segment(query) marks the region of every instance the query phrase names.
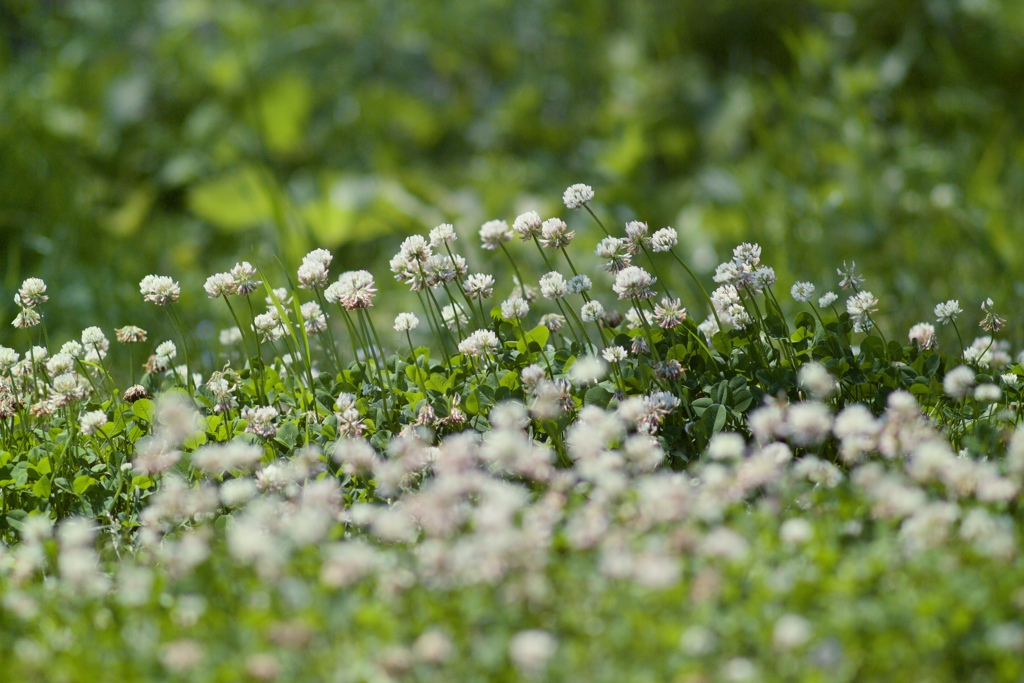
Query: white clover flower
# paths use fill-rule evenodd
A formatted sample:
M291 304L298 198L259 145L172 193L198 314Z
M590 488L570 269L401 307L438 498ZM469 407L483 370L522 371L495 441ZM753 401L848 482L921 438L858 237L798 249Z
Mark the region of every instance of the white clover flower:
M999 401L1002 397L1002 391L998 385L990 383L985 383L976 387L974 391L974 398L979 401L986 402L994 402Z
M937 345L934 326L929 323L922 322L911 327L908 333L908 340L911 342L916 342L919 348L923 350L936 348Z
M627 299L645 299L654 295L650 288L657 279L643 269L637 266L629 266L618 272L612 289L618 296L620 300Z
M544 275L540 280L539 284L541 296L547 299L558 299L564 297L568 291L567 284L563 276L557 272L553 271Z
M847 311L854 322L854 332L866 332L873 327L873 322L869 315L878 311L878 300L873 294L867 291L860 291L848 299L846 303Z
M826 308L834 304L838 299L838 295L830 291L825 293L822 297L820 297L818 303L820 308Z
M614 345L606 348L602 353L603 358L610 363L614 363L625 360L627 357L627 352L622 346Z
M959 305L958 300L950 300L936 305L934 309L934 313L938 322L942 324L946 324L955 320L958 315L963 312Z
M332 253L326 249L319 248L311 251L303 257L303 262L314 262L321 263L325 269L328 269L333 259Z
M492 220L483 224L480 229L479 234L482 243L482 247L487 250L496 250L501 243L509 242L514 235L505 220Z
M798 374L799 385L806 390L816 399L823 400L832 396L836 390L836 382L822 363L810 362L802 366Z
M468 324L468 319L462 307L457 304L448 304L442 308L442 319L445 326L452 330L456 330L459 326Z
M848 267L844 260L842 269L837 269L837 273L842 278L839 285L841 289L855 289L863 283L864 278L856 274L855 270L856 264L852 260Z
M34 308L22 308L11 324L18 329L25 329L40 324L42 317Z
M80 426L82 434L88 436L93 434L108 421L106 414L102 409L83 413L80 419Z
M85 360L90 362L97 363L106 357L106 354L109 349L109 342L100 328L93 326L82 331L81 339L85 352Z
M733 249L733 259L738 265L745 266L744 270L747 272L753 271L759 264L762 251L760 245L753 243L742 243Z
M568 282L567 286L569 294L581 294L591 290L593 286L591 279L586 274L579 274L571 278Z
M959 366L947 372L943 380L943 389L948 396L955 398L961 398L965 396L975 384L975 373L973 369L967 366Z
M750 276L750 282L751 286L755 292L760 292L770 287L776 282L777 278L773 268L769 266L762 266L754 271Z
M1014 373L1005 373L1000 376L1001 381L1008 386L1012 388L1017 388L1020 384L1020 377Z
M328 276L328 272L327 268L322 261L316 260L309 260L303 262L297 270L298 287L305 289L321 289L327 284Z
M738 284L742 279L744 274L740 265L732 261L728 261L720 264L716 268L715 273L713 277L713 281L719 284Z
M716 333L717 334L720 330L718 323L714 316L708 316L703 322L698 325L697 329L705 338L709 343L713 338Z
M33 308L47 301L48 297L46 294L47 288L45 283L42 279L33 277L24 280L14 299L16 303L25 308Z
M512 230L520 237L523 242L540 236L542 227L542 220L539 214L534 211L528 211L518 216L513 223Z
M665 227L655 232L651 237L650 243L651 251L655 253L661 253L669 251L678 244L678 236L676 230L670 227Z
M161 306L172 304L177 301L180 295L180 288L177 282L173 281L171 277L154 275L147 275L140 282L140 290L145 301L154 303Z
M595 254L600 258L609 262L600 266L604 270L616 273L626 267L630 266L632 257L627 248L626 240L622 238L612 237L606 237L599 242L595 250Z
M712 460L731 461L737 461L742 460L746 451L746 443L742 435L732 432L720 432L712 436L706 451L708 458Z
M398 332L408 332L418 327L420 321L414 313L408 312L404 312L397 315L394 322L394 329Z
M631 254L637 254L650 243L650 239L648 235L649 229L647 223L639 221L632 221L627 223L625 227L626 237L626 247Z
M317 302L308 302L300 305L300 312L304 323L304 327L308 335L314 335L326 330L327 326L326 317Z
M84 353L84 349L80 343L75 340L69 340L62 345L60 349L60 353L65 353L76 359L82 357Z
M525 318L529 311L529 305L526 300L521 297L513 295L501 303L501 316L507 320L521 320Z
M658 326L664 329L671 329L681 324L687 317L687 311L681 304L681 300L678 298L663 297L659 303L654 306L654 319Z
M175 358L177 353L176 346L173 341L168 340L161 343L155 350L155 355L159 358L165 360L165 365L169 364L169 362Z
M591 300L591 301L584 303L580 310L580 316L583 322L598 322L604 314L605 310L602 304L596 300Z
M563 194L563 201L566 207L572 210L578 209L588 204L594 197L594 191L590 186L583 184L574 184L567 188Z
M229 272L221 272L209 276L204 284L204 288L210 298L217 298L234 294L237 290L234 279Z
M488 274L475 273L468 276L464 283L464 288L467 295L471 300L478 300L490 298L493 294L493 289L495 282L494 277Z
M743 303L738 290L734 284L724 284L713 291L710 298L717 313L723 323L730 324L737 329L743 329L753 321Z
M331 303L337 303L347 310L364 309L372 306L373 300L376 293L375 282L372 274L364 270L344 272L337 281L327 288L324 293L326 300Z
M596 356L587 355L578 358L576 363L570 368L569 372L570 380L575 384L580 385L597 383L606 376L607 368L605 361Z
M813 283L804 281L794 283L791 289L791 295L794 300L803 303L810 302L815 292L815 286Z
M266 438L272 438L276 432L276 427L274 423L279 414L278 410L272 406L264 406L262 407L251 407L244 409L241 415L242 419L248 422L245 431Z
M429 233L429 239L431 247L437 248L445 244L454 243L458 238L453 225L447 223L443 223L432 229Z
M16 365L19 359L19 353L10 348L0 346L0 372L9 372L14 365Z
M52 378L62 374L70 372L74 368L75 358L69 354L63 352L59 352L50 358L46 363L47 372Z
M247 261L243 261L236 264L230 272L230 274L234 282L235 293L241 296L246 296L252 293L263 284L261 280L257 279L258 270Z
M482 329L473 332L466 339L459 343L458 349L461 354L474 358L483 359L489 354L495 353L500 347L500 341L492 330Z
M574 231L569 231L566 223L558 218L551 218L542 222L541 235L539 241L541 245L554 249L558 249L563 248L569 245L574 237Z

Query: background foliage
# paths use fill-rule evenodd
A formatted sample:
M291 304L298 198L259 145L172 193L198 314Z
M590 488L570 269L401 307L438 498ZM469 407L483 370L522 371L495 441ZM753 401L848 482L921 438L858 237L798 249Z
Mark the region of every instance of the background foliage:
M519 208L555 207L559 191L574 181L596 186L600 211L617 221L637 217L679 229L690 260L707 273L742 238L762 243L785 285L797 278L823 281L843 259L856 259L883 302L880 321L902 326L927 317L934 302L958 296L968 308L993 295L1008 311L1023 304L1020 197L1024 197L1021 89L1024 66L1024 11L1016 1L711 0L667 3L529 0L473 2L181 0L145 3L11 0L0 4L0 312L6 322L15 316L11 296L24 276L44 277L53 293L48 323L57 342L88 325L150 324L155 313L142 307L135 283L148 272L170 273L194 294L206 276L241 257L271 263L278 255L290 269L311 246L330 246L343 268L383 261L403 234L449 220L468 234L490 217L512 218ZM201 338L212 309L193 294L186 316ZM0 343L28 343L5 323ZM1008 335L1020 345L1020 320Z

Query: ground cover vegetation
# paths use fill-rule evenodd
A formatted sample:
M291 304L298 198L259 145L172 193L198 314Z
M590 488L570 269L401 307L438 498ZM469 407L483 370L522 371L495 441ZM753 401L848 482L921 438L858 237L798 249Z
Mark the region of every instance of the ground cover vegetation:
M1024 678L1021 393L1024 389L1021 98L1024 16L1014 0L797 0L642 3L605 0L351 1L14 2L0 4L0 679L16 681L986 681Z
M657 274L671 267L689 271L672 228L604 225L590 210L594 190L580 183L563 193L564 211L589 216L601 269L576 271L574 232L563 219L531 212L482 224L474 237L493 260L519 270L514 253L531 248L552 269L537 279L498 283L486 271L470 272L460 251L467 238L447 223L406 239L389 263L390 275L416 295L418 307L395 314L386 345L369 311L379 303L375 274L361 269L333 275L331 252L316 248L290 273L243 261L205 280L207 305L223 305L238 324L222 331L218 352L196 346L174 309L184 292L171 275L149 274L139 282L139 299L167 314L158 331L130 325L114 330L116 342L137 350L126 387L111 374L107 333L95 326L58 348L47 347L48 286L36 277L21 283L14 322L39 342L22 350L0 347L0 534L0 662L16 680L94 680L95 672L125 680L707 680L1017 680L1022 673L1020 490L1024 477L1024 433L1018 430L1023 369L1000 334L1006 323L990 299L964 309L956 299L937 303L910 330L885 330L874 322L883 305L851 262L825 282L780 283L760 245L742 242L715 271L713 290L668 291ZM785 316L782 298L799 309Z

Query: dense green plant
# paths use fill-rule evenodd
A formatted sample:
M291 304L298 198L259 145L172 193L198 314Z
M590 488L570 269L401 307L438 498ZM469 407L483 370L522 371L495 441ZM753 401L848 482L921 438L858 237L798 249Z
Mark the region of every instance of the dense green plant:
M619 235L591 214L592 188L573 184L562 197L566 206L592 218L602 270L578 271L575 234L563 220L526 212L512 222L488 221L478 233L484 251L519 275L522 254L534 251L550 270L533 286L521 275L503 286L485 271L470 273L453 225L407 238L389 268L420 304L394 317L393 335L378 332L376 280L368 270L347 271L330 281L331 252L313 249L276 289L267 270L245 262L206 278L205 293L238 325L223 331L219 353L196 343L176 311L183 288L169 275L147 275L139 284L141 299L166 313L162 339L131 325L114 331L135 357L126 389L112 376L107 335L95 326L58 350L47 348L48 289L43 279L27 278L17 292L15 324L40 343L21 352L0 346L0 532L0 666L18 680L90 680L97 669L123 680L519 680L852 680L905 678L1017 680L1022 673L1020 490L1024 482L1024 432L1018 431L1022 369L998 335L1007 323L986 299L974 321L988 334L965 342L967 315L955 299L934 305L934 321L899 333L875 323L883 305L851 263L838 270L835 294L798 281L785 292L757 244L743 243L716 269L712 293L690 276L686 307L658 274L672 267L692 276L671 227L655 231L634 220Z

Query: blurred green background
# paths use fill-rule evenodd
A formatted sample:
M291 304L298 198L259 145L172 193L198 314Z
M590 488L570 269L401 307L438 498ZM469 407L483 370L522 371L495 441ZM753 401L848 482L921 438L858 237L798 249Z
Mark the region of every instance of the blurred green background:
M1010 338L1022 342L1024 202L1024 4L1018 0L714 0L659 2L596 0L263 0L67 0L2 0L0 12L0 344L25 346L30 336L11 327L14 293L24 276L43 277L52 297L43 309L53 342L76 336L83 326L138 324L167 339L171 330L155 307L143 305L136 283L148 272L171 275L183 284L182 311L199 338L213 337L227 313L204 298L203 279L243 257L277 270L276 256L290 271L309 248L323 246L336 252L334 271L369 266L382 284L389 280L386 261L403 235L450 220L468 242L483 221L532 209L565 216L560 193L573 182L593 184L599 212L617 225L634 218L679 229L682 253L707 276L739 240L758 240L786 290L794 279L812 279L821 291L836 286L835 268L851 258L869 275L865 286L882 298L881 325L900 338L940 300L959 298L973 327L982 298L990 295L1011 319ZM597 241L590 223L572 215L584 246Z

